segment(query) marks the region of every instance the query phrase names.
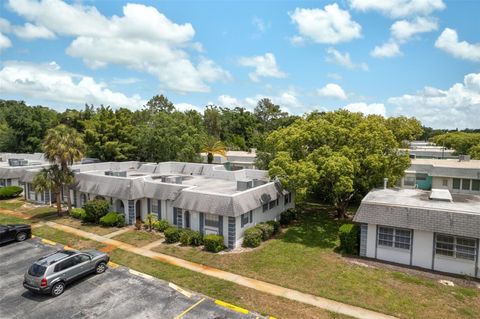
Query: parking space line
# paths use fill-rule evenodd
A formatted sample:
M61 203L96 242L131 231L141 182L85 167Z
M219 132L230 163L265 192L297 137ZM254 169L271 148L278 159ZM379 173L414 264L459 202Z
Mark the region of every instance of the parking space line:
M119 267L119 265L113 262L109 261L107 265L111 268L114 269Z
M188 291L187 291L180 287L172 283L169 283L169 287L170 287L175 290L189 298L193 297L192 296L192 293Z
M175 319L178 319L182 317L187 313L204 301L207 298L203 298L185 310L177 316L176 315Z
M239 307L229 303L227 303L223 301L217 299L216 301L215 299L215 304L225 307L240 313L244 314L248 314L249 312L249 310Z
M41 241L46 244L54 246L56 245L56 242L48 240L49 239L42 239Z

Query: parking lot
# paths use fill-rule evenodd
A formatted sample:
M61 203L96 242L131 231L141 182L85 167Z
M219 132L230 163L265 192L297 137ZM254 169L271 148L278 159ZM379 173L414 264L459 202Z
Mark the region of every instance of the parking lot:
M160 280L144 278L133 274L125 267L119 267L115 269L108 269L104 274L96 275L90 275L68 286L61 296L54 298L48 295L37 295L25 289L22 285L24 273L32 263L40 257L60 248L46 245L42 243L37 239L31 239L25 242L8 244L0 246L0 319L10 318L114 318L118 319L131 318L256 318L256 314L245 315L217 305L210 299L200 295L194 294L190 297L184 295L169 287L167 283Z

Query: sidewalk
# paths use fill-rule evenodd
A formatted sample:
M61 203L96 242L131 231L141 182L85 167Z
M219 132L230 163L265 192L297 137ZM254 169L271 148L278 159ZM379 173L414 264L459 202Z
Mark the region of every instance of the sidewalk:
M136 254L155 259L173 265L210 276L231 282L266 293L311 305L330 311L361 319L394 319L395 317L358 307L316 296L247 277L188 261L175 257L152 251L143 247L140 248L126 243L88 232L52 222L46 222L45 225L69 233L107 244Z

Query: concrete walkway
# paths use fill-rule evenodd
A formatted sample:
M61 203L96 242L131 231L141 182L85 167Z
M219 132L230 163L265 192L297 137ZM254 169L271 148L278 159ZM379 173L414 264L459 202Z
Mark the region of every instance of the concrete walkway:
M246 277L240 275L217 269L171 256L149 250L144 247L140 248L126 243L95 234L52 222L46 222L45 224L53 228L79 236L87 238L113 246L143 256L156 259L163 262L220 279L228 281L269 294L285 298L299 302L315 306L329 311L346 315L356 318L365 319L394 319L395 317L358 307L349 305L335 301L290 289L262 281Z
M111 238L124 233L129 231L133 229L132 227L126 227L121 229L105 235L102 237Z
M156 247L162 244L165 240L163 237L162 239L160 239L156 241L150 243L146 245L141 247L143 249L151 250L152 249L155 247Z

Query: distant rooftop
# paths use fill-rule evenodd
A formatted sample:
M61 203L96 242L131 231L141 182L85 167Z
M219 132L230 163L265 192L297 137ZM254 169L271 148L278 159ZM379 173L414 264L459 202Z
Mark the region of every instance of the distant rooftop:
M460 161L457 159L412 159L411 162L412 165L431 165L435 167L456 168L467 168L480 169L480 160L476 160Z
M415 189L400 189L395 188L391 189L378 189L370 191L362 201L362 203L381 204L389 206L404 207L411 207L441 211L448 211L462 213L470 213L480 215L480 196L467 194L452 194L452 201L438 200L432 200L428 198L432 192Z

